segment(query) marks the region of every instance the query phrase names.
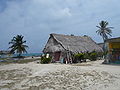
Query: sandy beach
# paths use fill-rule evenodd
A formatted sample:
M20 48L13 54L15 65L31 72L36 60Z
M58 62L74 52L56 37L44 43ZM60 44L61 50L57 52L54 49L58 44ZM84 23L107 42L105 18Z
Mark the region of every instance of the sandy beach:
M32 62L25 64L14 64L0 65L0 90L120 90L120 66L118 65L106 65L100 64L104 61L102 60L98 60L100 61L94 61L85 63L77 64L72 64L68 65L64 64L37 64L36 62Z

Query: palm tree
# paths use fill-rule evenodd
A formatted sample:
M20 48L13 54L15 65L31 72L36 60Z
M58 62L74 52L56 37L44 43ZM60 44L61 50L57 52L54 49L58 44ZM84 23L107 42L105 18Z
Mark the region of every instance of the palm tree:
M104 54L104 58L106 58L108 50L107 52L107 49L105 45L105 42L108 38L108 36L112 36L111 33L112 35L112 30L110 30L114 28L112 27L107 27L109 23L106 21L101 21L99 24L99 26L95 26L99 28L96 32L97 33L101 36L102 36L104 42L103 47ZM106 62L106 61L105 60L105 62Z
M97 33L101 36L102 36L104 42L106 42L104 41L108 39L108 36L112 36L111 33L112 35L112 30L110 30L114 27L107 27L109 23L106 21L101 21L99 24L99 26L95 26L99 28L96 32Z
M12 49L9 51L12 53L16 53L14 52L18 53L18 57L20 57L22 53L26 52L27 54L26 48L28 48L28 46L23 44L27 42L23 40L23 37L25 36L19 35L15 36L17 37L13 37L13 38L9 43L9 44L13 44L8 48Z

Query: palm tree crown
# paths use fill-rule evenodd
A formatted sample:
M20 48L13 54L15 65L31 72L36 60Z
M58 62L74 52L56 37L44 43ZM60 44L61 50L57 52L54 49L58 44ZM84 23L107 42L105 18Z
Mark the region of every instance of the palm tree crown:
M19 54L20 57L22 53L26 52L27 54L26 48L29 46L23 44L27 42L23 40L23 37L25 36L19 35L15 36L17 37L13 37L13 38L9 43L9 44L13 44L8 48L11 48L10 52L12 53L16 53L15 52Z
M104 41L108 39L108 36L112 36L111 33L112 35L112 30L110 30L114 27L107 27L109 23L106 21L101 21L99 24L99 26L95 26L99 28L96 32L97 33L101 36L102 36L103 40Z

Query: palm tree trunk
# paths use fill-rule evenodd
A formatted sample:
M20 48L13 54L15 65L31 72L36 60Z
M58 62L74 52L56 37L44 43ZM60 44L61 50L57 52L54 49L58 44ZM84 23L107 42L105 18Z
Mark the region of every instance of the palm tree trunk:
M108 63L108 56L107 58L108 54L108 51L106 47L106 42L104 40L103 52L104 50L104 59L105 59L104 63Z
M19 53L18 56L19 59L21 57L21 53Z

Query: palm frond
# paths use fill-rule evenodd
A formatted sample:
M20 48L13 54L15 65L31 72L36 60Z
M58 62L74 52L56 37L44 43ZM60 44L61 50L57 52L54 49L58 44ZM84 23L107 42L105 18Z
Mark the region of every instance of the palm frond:
M13 38L9 43L9 44L13 44L8 48L12 50L9 51L14 52L20 53L19 54L19 55L25 52L27 52L26 49L27 47L28 49L28 46L23 44L27 42L24 40L23 41L24 36L20 35L15 36L17 37L13 37Z
M107 27L108 24L110 24L106 21L102 21L98 24L100 25L95 27L100 28L95 32L98 34L101 36L102 36L103 40L107 40L108 39L108 35L111 36L112 36L111 33L112 35L112 30L110 30L114 28L112 27Z

